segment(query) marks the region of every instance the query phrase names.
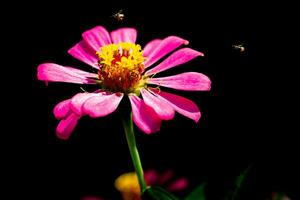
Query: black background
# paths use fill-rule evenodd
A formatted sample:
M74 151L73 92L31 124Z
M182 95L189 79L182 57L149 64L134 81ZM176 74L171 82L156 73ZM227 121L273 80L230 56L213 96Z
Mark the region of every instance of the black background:
M234 178L249 165L253 167L242 195L242 199L265 199L271 191L284 191L292 197L296 195L297 153L296 132L293 128L296 121L292 116L293 108L291 94L296 92L291 88L293 74L282 59L284 52L279 52L282 36L278 33L281 15L270 5L266 6L248 1L241 3L193 2L185 1L164 3L160 2L106 1L93 3L87 1L75 3L40 2L30 6L24 3L18 5L25 8L17 12L17 20L9 23L16 46L11 44L14 61L9 63L16 76L10 83L8 101L13 104L6 115L13 123L6 124L9 128L9 139L4 140L4 152L8 152L8 163L12 164L9 181L13 188L25 188L20 193L33 199L77 199L88 194L98 195L112 200L119 197L113 186L114 179L121 174L133 170L119 114L116 112L106 117L97 119L82 118L69 141L59 141L55 135L55 129L58 122L52 114L53 107L60 101L71 97L80 90L78 85L59 83L50 83L47 87L36 79L36 67L43 62L51 62L88 69L86 65L68 55L66 51L81 39L81 33L97 25L103 25L110 31L120 27L131 26L138 30L138 43L144 45L152 39L175 35L182 37L190 41L189 47L205 53L205 58L198 58L165 74L193 71L202 72L212 79L212 90L208 92L175 92L196 101L203 115L198 124L177 114L174 120L162 123L161 132L151 135L145 135L136 128L136 136L144 168L161 170L174 169L178 176L186 176L190 181L190 187L184 195L192 190L194 186L204 181L208 182L208 199L218 199L228 189ZM119 22L111 16L120 9L124 9L125 19ZM246 51L242 53L232 48L232 44L243 44Z

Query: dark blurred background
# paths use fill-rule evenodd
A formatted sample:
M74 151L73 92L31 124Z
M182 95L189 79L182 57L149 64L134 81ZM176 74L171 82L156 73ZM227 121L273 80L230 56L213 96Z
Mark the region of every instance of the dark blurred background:
M49 62L89 69L86 65L68 55L66 51L81 39L81 33L97 25L103 25L110 31L120 27L128 26L135 27L138 31L138 43L142 45L155 38L163 38L170 35L177 35L190 41L189 47L205 53L205 57L196 59L180 67L167 71L165 75L187 71L203 72L212 79L212 90L208 92L174 92L192 100L198 104L202 113L202 117L198 124L176 113L174 120L163 122L160 132L152 135L145 135L136 128L136 137L144 168L161 170L173 169L178 176L186 176L190 181L190 187L183 195L187 194L197 185L203 182L208 182L208 199L219 199L230 187L235 177L251 164L252 166L249 177L241 194L241 199L265 199L273 191L282 191L293 197L297 191L295 183L298 171L297 161L299 157L297 151L296 132L293 128L296 121L290 114L293 108L290 94L295 92L289 86L291 71L280 62L284 52L279 52L280 38L277 33L280 16L276 15L276 10L251 1L240 3L230 3L179 1L162 2L150 1L100 1L92 3L87 1L67 3L46 1L35 3L33 7L23 2L18 5L25 8L18 13L18 18L12 26L16 36L14 41L20 42L12 54L20 59L13 61L15 73L20 77L10 83L15 87L10 91L17 96L11 100L18 113L12 111L6 116L15 123L10 126L10 137L6 151L14 155L8 157L13 166L10 180L12 185L26 188L21 193L33 199L78 199L86 194L102 196L107 199L118 199L118 194L113 185L114 179L121 174L133 170L119 113L116 112L104 118L92 119L85 117L81 119L69 141L59 141L55 135L55 129L58 122L54 117L52 111L57 103L81 91L79 85L60 83L51 83L47 86L36 79L36 69L39 64ZM124 20L118 21L111 16L122 9L125 15ZM245 47L244 53L231 46L240 44Z

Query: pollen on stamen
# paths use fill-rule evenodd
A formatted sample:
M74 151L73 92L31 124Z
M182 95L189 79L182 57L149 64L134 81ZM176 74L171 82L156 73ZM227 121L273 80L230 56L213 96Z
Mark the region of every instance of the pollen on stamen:
M118 44L111 44L101 47L97 54L99 58L98 65L99 65L99 69L98 73L101 84L104 88L114 92L121 92L128 93L135 92L141 87L142 87L145 81L143 80L141 75L144 71L144 61L143 52L140 45L137 45L133 43L126 42L122 42Z

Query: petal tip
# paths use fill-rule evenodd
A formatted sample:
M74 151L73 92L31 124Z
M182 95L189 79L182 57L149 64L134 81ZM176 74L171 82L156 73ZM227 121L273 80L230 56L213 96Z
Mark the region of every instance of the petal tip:
M148 135L154 134L160 131L160 126L158 129L152 130L148 129L150 130L143 130L144 133Z
M204 55L205 54L201 52L190 48L184 48L184 49L192 51L195 56L196 58L196 56L200 56L203 57Z
M37 71L37 79L41 81L46 81L47 79L45 73L45 71L47 67L47 65L51 64L53 63L43 63L39 65L38 64Z
M69 139L70 136L74 130L80 117L73 113L72 113L65 119L61 120L57 126L56 130L56 134L59 139L65 140Z
M67 140L70 138L70 134L66 135L68 134L65 134L59 130L58 129L57 127L56 131L56 135L58 139L66 141Z
M205 90L210 91L212 86L211 85L212 83L210 79L208 77L207 84L207 89Z
M199 112L195 117L194 115L194 119L193 119L195 123L198 123L201 117L201 113Z

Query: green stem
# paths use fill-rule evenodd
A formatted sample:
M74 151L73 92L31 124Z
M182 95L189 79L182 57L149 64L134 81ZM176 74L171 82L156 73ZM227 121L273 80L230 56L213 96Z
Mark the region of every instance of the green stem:
M138 177L138 181L141 189L142 194L145 191L147 186L145 181L144 178L142 166L139 155L138 150L136 144L133 127L132 118L132 114L131 112L129 119L124 119L123 117L123 124L126 136L127 141L134 167Z

